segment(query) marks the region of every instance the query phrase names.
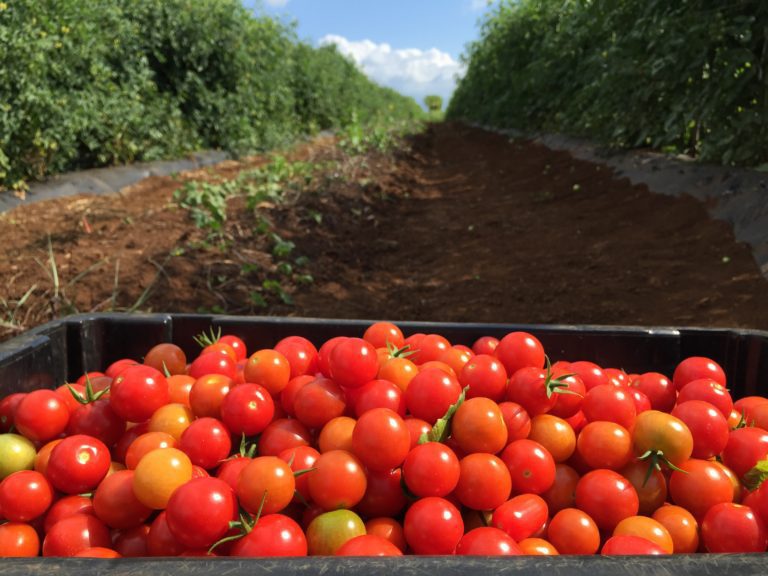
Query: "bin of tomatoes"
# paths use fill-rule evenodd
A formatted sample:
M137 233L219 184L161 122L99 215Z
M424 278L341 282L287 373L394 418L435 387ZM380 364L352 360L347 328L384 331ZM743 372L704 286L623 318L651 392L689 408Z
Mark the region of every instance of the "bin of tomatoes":
M221 558L263 558L227 566L236 571L265 570L292 573L330 569L343 572L432 569L458 573L477 569L542 571L558 566L573 573L616 570L629 566L692 572L759 567L768 546L768 409L760 388L768 382L768 334L750 331L410 323L161 315L70 317L0 346L0 557L0 574L34 569L37 556L85 572L93 561L63 558L112 559L149 570L215 570ZM152 559L178 556L181 567Z

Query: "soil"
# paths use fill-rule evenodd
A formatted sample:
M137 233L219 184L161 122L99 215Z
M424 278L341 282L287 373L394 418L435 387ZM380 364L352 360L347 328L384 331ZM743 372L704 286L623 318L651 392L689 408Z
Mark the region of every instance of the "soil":
M736 242L727 223L710 219L705 205L691 196L661 196L616 175L608 166L581 160L531 141L512 141L501 135L458 124L438 124L409 139L394 153L371 152L368 156L347 157L330 136L296 147L287 157L323 166L300 195L291 189L280 202L259 204L257 214L270 228L265 234L240 196L230 199L224 232L213 240L194 226L187 212L172 201L173 192L190 179L217 182L266 163L269 157L254 157L172 177L153 177L113 195L69 197L22 206L0 216L0 297L3 338L60 315L76 311L139 310L409 320L768 328L768 285L746 244ZM295 243L295 249L275 255L276 238Z

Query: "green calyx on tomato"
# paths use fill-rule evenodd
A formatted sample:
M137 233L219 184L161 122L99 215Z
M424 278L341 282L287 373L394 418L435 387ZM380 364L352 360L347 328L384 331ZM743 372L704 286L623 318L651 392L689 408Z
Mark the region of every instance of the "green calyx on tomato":
M84 395L69 384L66 386L74 398L79 404L86 405L97 401L109 392L109 386L97 392L94 391L91 380L87 373L85 375L85 393Z
M410 344L407 344L399 348L392 344L391 342L387 341L386 346L388 354L392 358L407 358L419 352L418 350L411 350Z
M208 334L204 331L199 334L200 335L193 336L193 340L202 348L209 346L216 343L221 338L222 330L220 326L215 332L213 327L210 327Z
M548 356L545 354L545 365L546 371L545 384L546 394L547 398L551 398L554 393L562 394L581 395L576 392L568 389L569 384L566 379L578 375L575 373L568 373L559 375L555 377L551 369L551 363Z
M435 423L429 432L423 433L419 436L418 444L423 444L429 442L444 442L450 434L450 424L453 417L457 410L464 403L469 386L465 386L456 402L449 407L443 417L439 418Z
M766 479L768 479L768 460L761 460L757 462L755 466L744 475L744 485L751 491L757 490Z
M261 516L263 508L265 504L267 496L267 491L264 491L259 507L255 515L252 516L246 511L241 508L239 512L239 520L234 520L229 522L229 529L237 529L237 533L225 537L213 543L208 550L208 554L211 554L215 548L225 543L238 540L249 534Z
M642 486L645 486L653 473L654 470L661 471L661 463L673 470L686 474L689 473L677 466L664 456L664 452L661 450L648 450L637 458L641 461L648 460L649 465L644 478Z

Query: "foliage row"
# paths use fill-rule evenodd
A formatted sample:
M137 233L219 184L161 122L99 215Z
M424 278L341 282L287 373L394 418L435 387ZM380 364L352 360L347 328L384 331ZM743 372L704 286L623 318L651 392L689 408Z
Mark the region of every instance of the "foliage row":
M315 48L296 40L292 26L265 16L256 16L235 0L0 0L0 188L69 169L167 157L202 148L220 148L239 153L262 150L284 143L299 135L359 122L408 119L421 113L416 102L372 82L332 46Z
M464 58L468 69L448 107L448 116L501 127L510 127L528 131L558 131L588 137L619 147L647 146L695 155L701 159L729 164L756 164L768 161L768 2L761 0L678 0L502 0L483 22L481 39L470 45Z

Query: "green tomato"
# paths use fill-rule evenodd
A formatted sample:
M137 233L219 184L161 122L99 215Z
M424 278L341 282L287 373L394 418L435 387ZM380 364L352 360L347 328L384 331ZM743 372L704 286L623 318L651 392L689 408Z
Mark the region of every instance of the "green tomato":
M356 513L345 509L341 509L321 514L311 521L306 532L309 555L334 555L338 549L349 540L355 537L366 534L364 522Z
M0 434L0 480L17 471L33 469L36 455L36 450L32 442L26 438L20 435L11 433Z

